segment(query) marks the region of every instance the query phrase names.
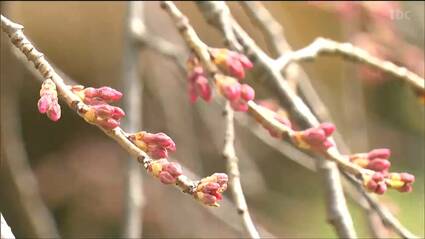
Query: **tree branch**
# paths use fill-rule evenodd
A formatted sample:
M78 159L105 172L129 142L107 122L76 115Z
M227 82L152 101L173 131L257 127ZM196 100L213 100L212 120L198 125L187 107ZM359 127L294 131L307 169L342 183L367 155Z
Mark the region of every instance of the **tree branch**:
M229 102L227 100L224 112L226 123L226 130L224 144L223 155L227 162L227 169L229 176L229 184L231 188L232 194L237 206L237 213L242 217L245 227L251 238L260 238L258 231L257 231L250 215L240 180L240 173L238 165L239 158L236 155L234 145L235 138L234 131L234 123L233 110L231 107Z
M404 67L400 67L388 61L381 60L373 56L366 51L360 48L354 46L350 43L341 43L328 39L319 37L308 46L299 50L286 53L277 59L276 62L277 67L283 70L291 63L297 61L301 61L314 60L317 56L322 54L335 55L340 55L349 59L364 63L397 77L401 80L405 80L409 85L419 92L425 93L425 80L418 75L408 70Z
M1 26L3 31L7 33L12 43L26 56L29 61L33 63L37 70L42 75L44 79L50 79L54 82L59 93L62 99L67 103L69 107L82 117L88 109L88 106L82 102L79 97L72 92L67 86L62 78L47 61L44 57L43 54L36 49L34 47L22 32L23 26L20 25L13 22L1 15ZM106 130L99 126L97 127L114 140L140 163L142 163L146 170L153 161L149 156L130 141L126 132L124 132L121 128L117 127L111 130ZM183 175L181 175L177 178L175 186L179 188L183 192L195 197L195 190L198 183L197 181L193 181Z
M144 2L128 2L124 29L125 29L123 52L122 79L124 87L124 91L128 93L125 99L125 109L129 115L128 119L124 127L131 132L135 132L142 127L143 87L143 83L139 74L139 46L136 36L136 29L144 26ZM143 224L142 220L143 216L144 199L143 190L143 179L137 162L130 157L127 159L127 172L125 180L126 193L125 206L124 238L139 238L142 236Z

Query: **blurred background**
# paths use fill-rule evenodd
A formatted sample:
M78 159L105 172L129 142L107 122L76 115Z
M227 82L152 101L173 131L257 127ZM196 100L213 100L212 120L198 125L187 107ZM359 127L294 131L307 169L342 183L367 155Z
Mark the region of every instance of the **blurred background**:
M127 155L120 147L96 128L86 123L62 104L62 118L55 124L38 112L36 104L39 97L40 82L28 68L12 51L7 36L1 33L1 174L0 209L17 238L52 237L46 229L44 234L37 233L37 224L46 224L33 219L38 212L51 214L60 236L66 238L97 237L118 237L122 235L124 219L125 179ZM424 108L413 91L399 80L363 65L350 62L336 56L325 56L311 62L301 64L330 111L337 127L353 152L365 152L374 148L387 147L392 149L392 171L407 171L417 176L413 192L404 194L391 190L379 198L400 220L410 231L424 237L424 173L425 141ZM122 69L126 6L125 2L1 2L1 12L12 20L25 26L25 33L39 50L45 54L53 63L80 84L93 87L110 86L122 91ZM424 2L325 3L321 2L264 2L265 6L282 25L289 43L295 50L306 46L319 36L354 44L368 50L371 54L404 66L424 78ZM333 230L325 221L324 197L319 176L289 159L254 135L246 126L236 123L236 150L239 157L242 183L253 219L268 231L281 238L327 238L336 237ZM222 117L223 101L207 104L201 100L191 105L188 99L185 77L174 61L145 46L140 51L140 79L143 83L143 130L151 132L165 132L177 143L177 152L171 156L202 178L215 172L225 172L226 167L221 155L225 125ZM143 236L163 238L237 238L243 235L237 229L241 224L235 210L229 207L208 209L174 188L162 184L142 170L144 193ZM188 56L188 50L169 17L159 6L159 2L146 2L144 12L148 31L173 43ZM222 34L207 23L193 2L177 2L178 7L186 14L202 39L212 47L224 47ZM260 30L255 26L238 2L228 3L235 18L266 52L275 57ZM264 72L256 68L248 75L247 82L257 90L258 99L275 99L267 85ZM359 237L370 237L364 213L354 201L347 197ZM219 219L210 212L229 214L230 224ZM33 173L35 180L28 180L28 172ZM38 192L41 198L40 202L33 201ZM42 203L48 211L36 209ZM249 127L260 127L250 120ZM19 186L19 180L30 183ZM389 232L388 237L396 236Z

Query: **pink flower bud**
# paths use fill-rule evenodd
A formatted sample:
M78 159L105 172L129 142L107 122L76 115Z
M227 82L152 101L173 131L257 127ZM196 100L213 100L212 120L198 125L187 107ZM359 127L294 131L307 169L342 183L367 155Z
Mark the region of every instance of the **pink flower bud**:
M227 186L228 179L228 175L224 173L214 173L213 175L216 179L216 181L221 187L226 186Z
M367 168L378 172L387 170L391 165L390 161L377 158L379 159L371 160L367 166Z
M384 176L383 174L379 172L375 172L372 177L372 181L373 180L377 182L381 182L380 181L384 180Z
M390 149L384 148L380 148L382 149L375 149L369 152L368 155L368 159L371 160L378 158L381 159L387 159L391 156L391 152Z
M211 206L216 204L217 200L218 199L214 196L209 194L204 194L203 193L201 201L205 204Z
M415 176L408 173L400 173L401 180L406 183L411 183L415 182Z
M306 142L312 145L320 145L324 140L325 142L326 136L324 130L323 130L319 128L312 128L305 130L303 134L304 137Z
M99 97L103 99L108 102L114 102L120 100L123 94L120 92L110 87L108 87L104 86L97 89L97 97Z
M221 186L220 185L220 184L212 182L211 182L207 184L203 187L202 192L211 194L215 194L217 190L219 190Z
M387 185L383 182L381 182L377 184L377 187L374 192L380 195L381 195L385 193L387 189Z
M40 90L40 98L37 104L38 109L40 113L45 114L53 121L57 121L60 119L61 115L61 109L59 104L58 103L58 99L57 95L56 86L52 80L48 79L43 82L43 83Z
M169 173L174 177L178 177L178 176L182 175L182 170L181 165L175 162L171 162L171 163L166 164L163 169L163 170L168 172Z
M206 77L202 76L201 76L197 78L195 82L195 88L197 92L197 94L201 96L204 100L208 102L210 101L212 96L212 92L208 82L208 80Z
M172 184L176 182L176 178L172 176L169 172L165 171L161 171L159 174L159 178L162 183L167 184Z
M204 74L204 69L199 65L194 65L196 66L192 66L190 70L190 74L188 78L188 91L191 103L197 102L196 101L199 95L200 96L204 99L204 100L208 102L211 100L212 94L211 88L208 82L208 80L205 73ZM196 63L198 61L191 63L192 64Z
M323 130L324 130L326 137L327 137L331 136L333 132L334 132L336 128L334 124L330 123L321 123L319 127Z
M255 97L255 93L254 89L250 86L246 84L242 84L241 89L241 96L243 100L248 101L253 100Z
M59 104L58 104L56 100L49 108L47 112L47 116L53 121L55 122L59 120L61 116L61 109Z
M48 109L52 102L51 95L42 95L38 102L38 108L39 112L43 114L47 112Z
M241 94L241 85L237 82L233 82L235 83L229 83L222 86L222 92L225 97L230 101L233 101L238 100Z
M245 76L245 69L249 69L253 67L252 63L247 57L236 52L225 49L211 49L211 53L214 62L223 72L239 79L243 79Z

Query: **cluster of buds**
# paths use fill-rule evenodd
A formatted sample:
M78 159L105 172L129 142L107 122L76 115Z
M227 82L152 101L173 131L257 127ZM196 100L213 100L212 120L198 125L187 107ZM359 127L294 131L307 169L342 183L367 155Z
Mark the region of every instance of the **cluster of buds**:
M253 67L253 63L244 55L227 49L217 49L213 48L209 51L214 62L224 74L229 75L238 79L242 80L245 76L245 69L250 69Z
M215 80L218 92L230 101L232 108L236 111L242 111L244 112L248 110L247 102L254 99L255 95L253 88L246 84L241 84L240 82L245 76L245 69L249 69L253 67L252 62L245 56L236 52L225 49L219 49L211 48L209 50L212 61L219 69L224 74L215 74ZM208 82L208 78L205 70L196 56L192 55L187 62L189 75L188 76L188 92L190 97L190 101L193 103L200 97L208 102L211 100L212 94L211 86Z
M222 199L221 193L227 189L228 176L223 173L216 173L212 175L201 180L200 181L196 188L195 197L199 200L206 205L210 206L214 206L218 207L219 205L217 202Z
M57 121L60 119L61 115L61 110L60 106L58 102L58 97L57 93L56 86L52 80L50 79L46 79L43 83L41 87L40 94L40 98L38 102L38 109L40 113L45 114L53 121Z
M366 175L363 176L363 181L364 185L368 191L373 192L379 194L384 194L388 188L392 188L397 190L400 192L410 192L412 189L412 185L415 180L414 176L408 173L387 173L375 172L372 176Z
M376 172L372 176L368 175L364 175L363 178L364 185L369 191L374 192L378 194L383 194L388 188L392 188L397 190L401 192L410 192L412 189L412 184L416 178L412 175L407 173L389 173L389 169L391 165L390 161L388 160L391 155L391 150L384 148L380 149L375 149L367 153L362 153L351 155L349 157L350 161L355 164L363 168L367 168Z
M391 151L389 149L383 148L381 149L375 149L367 153L362 153L351 155L349 157L350 161L355 164L363 168L366 168L374 171L381 172L388 172L388 170L391 165L390 161L388 160L391 155Z
M90 106L88 110L84 113L84 119L89 123L103 127L105 129L113 129L119 126L120 124L120 119L125 116L125 113L121 108L113 106L106 104L99 104L101 105L96 105Z
M255 98L255 92L253 88L246 84L240 84L238 80L232 77L218 74L216 76L216 84L220 93L228 100L230 101L231 106L235 111L239 111L246 112L248 108L247 102Z
M121 118L125 116L124 112L121 108L109 105L109 103L115 102L120 100L122 96L122 93L112 88L108 87L104 87L96 88L91 87L83 88L85 86L77 85L75 86L70 86L70 90L74 93L86 104L90 106L88 110L84 114L84 119L89 123L101 126L105 129L113 129L119 126Z
M294 131L293 138L294 143L299 147L305 149L313 149L314 151L321 152L325 151L329 148L333 146L333 143L328 139L332 134L335 130L335 126L331 123L322 123L317 127L311 128L301 131Z
M74 85L76 86L71 86L71 90L80 97L82 101L86 104L91 105L95 105L106 104L119 101L122 97L122 93L110 87L106 87L106 86L98 88L89 87L85 88L83 87L85 86L78 85Z
M137 133L129 135L129 139L138 147L148 154L154 159L168 158L168 151L174 152L176 149L176 145L170 137L163 133L158 133L154 134L143 131Z
M148 169L148 171L154 175L154 176L159 178L162 183L167 184L175 184L177 179L181 174L182 176L182 168L179 163L173 162L169 162L167 159L163 158L164 159L155 160L149 164Z

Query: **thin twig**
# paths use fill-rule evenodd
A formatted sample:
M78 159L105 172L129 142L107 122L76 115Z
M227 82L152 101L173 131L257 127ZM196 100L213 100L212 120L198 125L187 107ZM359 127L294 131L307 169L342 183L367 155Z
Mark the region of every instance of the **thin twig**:
M144 26L144 3L139 1L127 2L127 10L125 24L125 36L123 49L124 55L123 54L122 79L125 93L127 91L127 96L125 99L125 109L128 113L128 119L125 123L124 127L130 132L135 132L142 127L142 112L143 84L139 72L139 45L136 39L136 29L140 28ZM126 238L139 238L142 236L143 226L142 218L143 218L144 197L143 190L143 179L137 162L130 157L127 159L127 171L125 185L126 189L124 230L123 236Z
M245 227L251 238L261 238L258 232L256 229L249 212L245 197L243 192L241 183L240 178L240 173L238 165L239 158L236 155L234 145L235 138L234 125L234 113L231 107L229 102L227 100L224 112L226 125L226 130L224 144L223 155L227 162L227 169L229 176L229 184L231 188L232 194L237 206L237 213L242 217Z
M1 218L1 222L0 233L1 239L15 239L15 237L10 227L7 223L5 219L4 218L2 213L0 213Z
M425 91L425 80L418 75L408 70L404 67L400 67L391 62L379 59L362 49L354 46L350 43L341 43L325 38L319 37L308 46L299 50L286 53L280 57L275 62L278 68L284 70L291 62L298 61L314 60L319 54L340 55L352 60L362 62L395 76L402 80L404 80L417 91L424 93Z

